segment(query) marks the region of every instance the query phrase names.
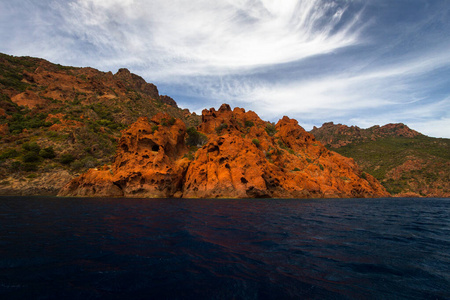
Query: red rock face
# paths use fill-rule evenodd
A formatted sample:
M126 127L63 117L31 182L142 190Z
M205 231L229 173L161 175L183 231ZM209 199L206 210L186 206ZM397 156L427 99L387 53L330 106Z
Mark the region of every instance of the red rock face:
M71 182L61 191L60 195L94 196L107 194L110 188L110 196L143 197L160 197L213 198L219 197L246 198L271 197L284 198L353 197L383 197L389 195L381 185L369 174L362 173L353 160L328 150L309 133L304 130L295 120L284 117L275 125L261 120L254 112L236 108L232 111L228 105L222 105L219 110L212 109L203 111L202 123L197 130L208 136L208 142L196 151L194 159L190 161L183 156L189 151L184 142L186 131L183 123L166 115L158 115L149 122L145 118L140 119L124 132L120 141L115 161L111 168L98 171L92 170Z
M22 93L21 93L11 98L11 101L15 103L20 106L24 106L29 108L32 109L38 106L42 106L47 105L49 101L41 98L31 91L27 91Z
M161 113L153 117L150 123L147 118L141 118L124 131L120 140L114 164L109 167L104 167L100 170L91 170L71 182L58 193L64 196L70 195L79 196L113 196L136 197L173 197L181 189L183 176L188 160L182 157L187 151L184 141L186 129L182 121L173 119L169 115Z

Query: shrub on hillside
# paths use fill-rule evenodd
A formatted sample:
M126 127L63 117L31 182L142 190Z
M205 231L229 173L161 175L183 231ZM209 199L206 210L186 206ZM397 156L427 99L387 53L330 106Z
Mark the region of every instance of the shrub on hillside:
M252 142L254 144L258 147L260 146L260 141L257 139L253 139Z
M203 146L207 141L207 137L203 134L198 132L195 127L191 127L187 129L188 138L187 136L186 140L186 144L189 146Z
M267 124L265 129L269 136L273 136L277 131L275 128L275 125L273 123L269 123Z
M221 134L221 133L223 130L228 128L228 125L226 123L222 123L222 124L215 128L215 130L217 134Z
M62 154L60 158L60 162L67 165L75 161L75 157L71 154Z
M39 145L36 144L38 143L32 142L30 143L26 143L22 144L22 149L26 152L33 152L37 154L39 154L39 153L41 149Z
M39 151L39 155L43 158L47 159L51 159L55 157L56 157L56 155L54 149L52 147L48 147Z
M247 127L251 127L254 126L254 122L247 120L246 120L244 124L246 128Z
M26 163L31 163L38 162L40 161L40 157L38 153L31 151L30 152L26 152L22 157L22 161Z

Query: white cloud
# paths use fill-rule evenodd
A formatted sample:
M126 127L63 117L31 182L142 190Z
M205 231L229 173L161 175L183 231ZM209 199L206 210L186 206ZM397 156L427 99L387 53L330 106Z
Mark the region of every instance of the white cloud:
M60 12L66 20L66 30L76 37L101 48L108 48L123 60L141 61L152 68L152 77L189 75L225 74L245 69L294 61L315 55L326 53L357 42L358 30L354 21L358 19L358 14L349 22L344 22L340 19L347 8L326 0L285 0L281 2L272 0L240 0L208 1L204 0L176 1L157 0L151 1L136 0L120 1L88 0L78 0L70 3L68 7L60 5ZM341 29L335 30L339 23Z
M450 67L449 39L445 33L448 10L442 5L432 13L415 12L413 21L403 17L401 11L388 16L381 15L389 1L367 5L363 10L364 1L311 0L81 0L45 0L39 1L17 0L8 2L0 0L0 51L16 55L28 55L42 57L61 64L93 67L106 71L125 67L160 86L169 87L169 94L186 107L197 109L226 102L255 110L263 117L272 120L285 115L297 118L304 124L318 125L318 120L355 122L357 126L379 124L386 122L408 122L431 132L432 125L440 124L439 135L450 137L445 131L449 116L441 112L448 109L448 71ZM365 10L376 7L369 15ZM400 17L401 21L393 20L393 16ZM447 71L439 73L439 68Z
M447 124L450 115L450 98L446 97L439 100L433 99L429 94L437 84L445 84L446 77L443 82L424 80L423 75L432 73L444 68L450 68L450 54L445 53L431 53L400 62L395 65L391 65L369 69L364 72L353 73L350 71L320 75L311 79L298 79L294 78L288 82L257 82L253 78L245 79L228 79L226 83L215 86L206 81L202 84L194 82L195 86L201 85L205 98L218 99L223 99L233 104L255 110L263 117L267 119L275 120L283 115L288 115L309 124L319 126L316 120L327 121L343 120L345 124L367 127L377 124L381 125L394 122L401 122L413 125L416 130L423 129L423 134L450 138L450 127L443 126L435 127L435 124Z

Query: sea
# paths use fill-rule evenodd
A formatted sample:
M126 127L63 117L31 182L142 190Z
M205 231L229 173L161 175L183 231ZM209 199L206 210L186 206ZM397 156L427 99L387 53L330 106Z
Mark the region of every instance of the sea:
M312 299L450 299L450 198L324 199L140 199L106 198L9 197L1 196L0 201L0 299Z

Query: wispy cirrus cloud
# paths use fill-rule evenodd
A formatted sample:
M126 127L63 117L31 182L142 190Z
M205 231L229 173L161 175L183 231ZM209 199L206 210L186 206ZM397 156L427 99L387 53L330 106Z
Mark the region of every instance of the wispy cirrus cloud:
M44 0L40 1L17 0L13 1L0 1L0 51L16 55L28 55L42 57L61 64L93 67L106 71L126 67L158 86L162 92L171 95L180 105L197 111L226 102L252 109L271 121L285 114L298 119L307 127L329 121L361 126L391 122L403 122L427 129L426 134L450 137L449 126L434 130L430 124L447 124L450 87L450 36L450 7L443 2L430 0L391 1L387 0L368 1L354 0L220 0L216 1L196 0Z
M359 14L344 18L348 5L329 1L304 1L290 0L282 1L264 0L260 1L250 0L208 1L203 0L183 1L145 1L139 0L119 1L79 0L65 4L55 5L66 22L66 31L81 40L100 49L106 48L115 58L136 63L140 62L154 69L153 76L157 78L167 76L209 75L226 74L262 66L285 63L328 52L356 43L359 31L357 25Z

